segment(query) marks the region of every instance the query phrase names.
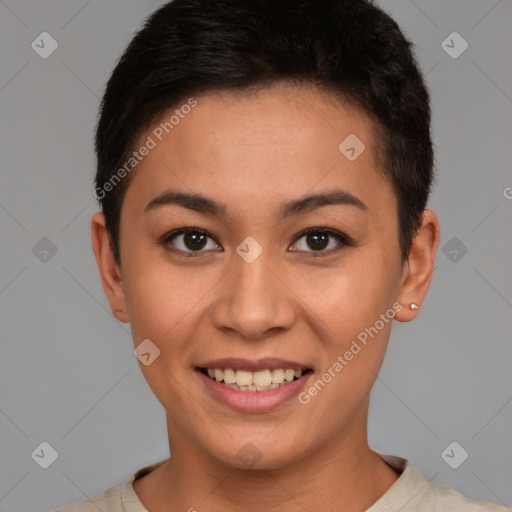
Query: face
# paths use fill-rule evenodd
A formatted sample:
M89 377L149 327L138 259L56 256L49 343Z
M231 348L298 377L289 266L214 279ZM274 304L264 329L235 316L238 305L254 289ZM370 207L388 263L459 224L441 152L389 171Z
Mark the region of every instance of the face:
M401 264L398 237L397 201L391 186L375 166L371 121L361 113L311 88L279 85L254 94L212 93L197 98L197 104L163 137L157 123L140 138L142 145L149 135L156 144L137 166L123 202L120 228L121 268L116 301L118 317L130 322L136 347L144 341L146 364L140 364L147 382L167 412L169 434L204 455L236 467L278 468L291 464L335 442L355 445L364 438L368 396L383 360L393 319L401 313L408 267ZM173 113L162 116L162 123Z

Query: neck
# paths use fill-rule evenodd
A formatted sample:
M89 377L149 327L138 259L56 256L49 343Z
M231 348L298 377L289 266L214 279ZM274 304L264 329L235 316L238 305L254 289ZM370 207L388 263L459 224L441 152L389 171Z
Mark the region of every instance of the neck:
M318 509L320 495L323 510L327 512L343 510L366 510L380 498L398 478L398 474L368 447L366 436L366 414L348 427L340 432L320 448L312 447L311 453L292 465L276 469L265 470L237 469L224 464L208 454L184 433L172 427L168 420L172 458L166 463L134 483L135 492L148 510L207 510L213 512L241 510L248 512L282 512L284 506L288 512L301 512Z

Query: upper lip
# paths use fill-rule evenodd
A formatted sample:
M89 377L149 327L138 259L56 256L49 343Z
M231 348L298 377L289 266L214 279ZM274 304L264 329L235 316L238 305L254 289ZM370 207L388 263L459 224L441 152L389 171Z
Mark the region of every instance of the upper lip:
M284 369L305 370L309 369L309 367L300 362L275 358L265 358L254 360L239 358L223 358L203 362L197 365L198 368L214 368L225 369L230 368L234 370L242 370L254 372L267 369L271 370L278 369Z

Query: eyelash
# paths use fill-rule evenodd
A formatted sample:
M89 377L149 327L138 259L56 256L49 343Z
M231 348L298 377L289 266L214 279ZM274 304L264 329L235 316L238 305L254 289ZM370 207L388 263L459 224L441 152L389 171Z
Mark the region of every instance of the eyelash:
M327 235L337 240L342 244L335 248L325 251L292 251L295 252L303 252L310 253L309 255L313 257L322 257L329 256L340 251L346 247L354 247L357 245L355 241L346 235L330 228L322 227L310 227L300 232L295 238L293 243L295 243L303 237L313 233ZM200 228L192 227L185 227L170 232L166 234L160 239L159 243L167 248L167 250L176 254L181 257L197 257L202 253L207 252L202 250L196 251L182 251L184 250L169 247L169 242L176 237L182 234L200 234L205 235L213 240L219 245L217 241L206 231Z

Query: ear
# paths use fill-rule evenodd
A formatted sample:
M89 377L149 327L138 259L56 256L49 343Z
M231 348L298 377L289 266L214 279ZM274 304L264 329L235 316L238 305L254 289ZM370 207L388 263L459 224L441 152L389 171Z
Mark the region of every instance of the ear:
M397 299L403 307L395 316L398 321L407 322L412 320L416 317L431 284L436 254L440 239L440 228L438 219L436 214L431 210L425 209L422 215L422 222L412 243L411 249L407 260L404 265L400 290ZM419 309L412 310L410 306L414 303Z
M104 291L108 299L112 313L116 319L122 322L129 322L122 278L119 266L116 262L112 250L104 216L102 212L96 212L91 219L91 234L93 250L101 278Z

